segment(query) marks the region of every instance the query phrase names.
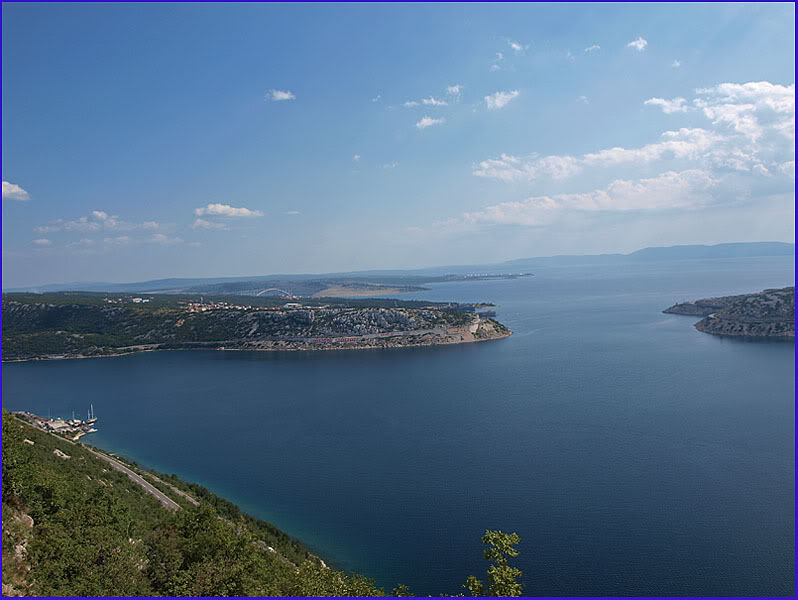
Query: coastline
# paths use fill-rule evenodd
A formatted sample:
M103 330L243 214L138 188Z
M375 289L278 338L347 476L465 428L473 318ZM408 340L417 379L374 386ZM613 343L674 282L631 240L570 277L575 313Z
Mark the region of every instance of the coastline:
M695 330L720 337L794 343L795 337L794 308L794 286L780 289L769 289L749 294L708 298L675 304L661 312L668 314L674 314L701 318L694 324Z
M461 331L446 332L437 339L412 341L408 343L385 343L331 342L323 345L301 342L296 342L291 345L266 345L293 343L280 340L245 341L242 346L237 346L238 342L229 340L214 342L190 342L181 347L174 347L174 343L162 343L120 348L121 351L104 354L86 355L79 354L69 355L49 355L7 359L3 358L1 363L15 363L39 361L76 360L82 359L112 358L148 352L163 351L207 350L224 351L293 352L312 352L346 350L395 349L465 344L503 339L511 336L513 332L508 329L500 330L493 326L493 332L484 337L476 335L477 331L472 332L465 328ZM417 336L407 331L402 337L410 338L427 336L431 334L421 334ZM369 338L372 340L385 342L387 338Z

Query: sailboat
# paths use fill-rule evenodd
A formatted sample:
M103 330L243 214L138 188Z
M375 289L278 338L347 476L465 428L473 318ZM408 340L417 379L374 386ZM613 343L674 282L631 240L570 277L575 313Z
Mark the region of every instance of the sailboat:
M97 420L95 416L93 408L93 404L91 404L90 407L89 414L88 412L87 424L92 424L96 423Z

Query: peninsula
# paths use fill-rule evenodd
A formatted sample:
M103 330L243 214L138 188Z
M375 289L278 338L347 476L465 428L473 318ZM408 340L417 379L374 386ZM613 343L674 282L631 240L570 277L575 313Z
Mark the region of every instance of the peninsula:
M770 289L757 293L711 298L676 304L664 310L665 313L705 317L694 325L700 331L716 335L794 341L795 333L795 287L789 287L781 289Z
M508 337L512 332L492 318L495 313L481 310L490 304L460 304L378 299L358 300L260 297L244 300L240 297L206 297L164 295L132 296L65 292L46 294L7 294L3 296L3 361L95 357L155 350L200 348L226 350L322 350L403 347L466 343Z

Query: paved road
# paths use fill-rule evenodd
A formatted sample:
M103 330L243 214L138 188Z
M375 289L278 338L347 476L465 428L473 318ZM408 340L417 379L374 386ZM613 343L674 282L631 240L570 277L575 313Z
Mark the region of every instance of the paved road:
M200 503L193 497L176 487L169 483L165 482L151 473L147 473L148 477L158 482L172 490L175 493L179 495L195 506L199 506Z
M109 463L115 469L127 475L132 481L140 486L146 491L152 495L166 508L172 510L179 510L180 506L174 501L149 483L140 476L119 462L107 455L92 450L84 445L84 448L99 458Z
M93 450L86 445L51 433L40 427L34 423L33 426L68 443L76 446L80 446L102 460L106 461L115 469L127 475L132 481L140 486L147 492L154 496L165 508L172 510L178 510L182 507L149 483L140 476L116 460L105 454ZM198 505L199 503L193 498L169 484L165 484L181 495L186 497L193 504ZM153 476L154 479L161 481L161 480Z

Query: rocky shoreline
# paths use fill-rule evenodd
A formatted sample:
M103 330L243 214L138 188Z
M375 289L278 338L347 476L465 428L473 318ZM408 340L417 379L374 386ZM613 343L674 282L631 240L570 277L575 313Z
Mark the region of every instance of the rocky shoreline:
M795 287L779 289L769 289L758 293L711 298L676 304L664 310L663 313L705 317L694 325L698 331L715 335L754 339L763 339L795 342Z
M261 351L316 351L403 348L472 343L506 338L512 335L511 331L493 319L480 318L467 326L444 328L435 330L396 332L389 335L352 336L303 340L295 339L244 339L204 342L174 342L147 344L115 348L102 348L100 352L89 354L74 353L62 354L45 354L20 358L3 359L3 362L22 362L44 360L66 360L117 357L144 352L178 350Z
M219 299L188 299L164 297L137 298L60 294L42 296L3 296L3 362L34 359L45 360L110 356L145 351L187 349L270 350L310 350L378 348L461 343L504 337L510 332L493 318L493 311L478 312L483 304L403 303L396 301L394 306L382 306L386 301L377 298L374 305L350 305L331 301L320 304L310 299L274 305L274 301L265 305L237 303Z

